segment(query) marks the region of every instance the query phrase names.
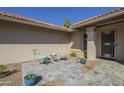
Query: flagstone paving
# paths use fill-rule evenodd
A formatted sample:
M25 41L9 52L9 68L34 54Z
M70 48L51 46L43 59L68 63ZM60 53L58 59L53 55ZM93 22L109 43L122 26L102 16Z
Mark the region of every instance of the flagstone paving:
M99 62L95 63L95 65L91 64L88 61L89 66L91 66L91 67L87 67L87 64L85 65L80 64L73 61L64 61L54 62L51 64L46 65L42 64L34 63L35 62L30 63L26 63L22 64L22 73L23 77L28 74L34 73L41 77L42 74L42 80L37 83L36 85L41 86L45 86L50 85L50 86L54 85L71 86L120 86L124 85L124 65L118 63L114 61L102 60L101 59L99 64ZM93 65L93 68L92 66Z

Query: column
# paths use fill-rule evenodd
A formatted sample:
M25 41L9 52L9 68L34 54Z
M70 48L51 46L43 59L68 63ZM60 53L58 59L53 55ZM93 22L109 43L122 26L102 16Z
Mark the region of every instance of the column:
M95 37L95 27L89 27L86 29L87 33L87 59L92 61L96 60L96 50Z

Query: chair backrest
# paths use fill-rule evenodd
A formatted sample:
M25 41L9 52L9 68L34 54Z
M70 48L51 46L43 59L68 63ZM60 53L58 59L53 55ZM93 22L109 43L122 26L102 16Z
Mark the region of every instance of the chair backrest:
M33 55L40 55L39 49L32 49L33 51Z
M59 49L61 50L57 50L56 55L57 53L57 56L61 58L62 57L66 57L67 56L67 52L63 49Z

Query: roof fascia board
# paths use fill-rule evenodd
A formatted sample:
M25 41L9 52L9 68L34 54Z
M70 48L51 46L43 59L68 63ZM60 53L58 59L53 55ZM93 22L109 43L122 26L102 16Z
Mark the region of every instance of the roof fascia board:
M104 16L94 19L84 22L81 22L76 24L71 27L73 28L77 28L89 25L91 25L98 22L105 20L110 18L119 16L123 14L124 14L124 11L120 11L122 12L118 12L114 14L111 14Z
M115 23L122 22L124 22L124 19L118 19L120 20L110 21L112 22L107 22L96 25L96 27L102 26Z
M30 22L25 20L17 19L11 17L0 15L0 20L9 21L20 23L29 25L41 27L46 28L52 29L59 30L67 32L71 32L73 30L68 28L67 29L63 29L58 27L50 26L40 23L39 24L34 22Z

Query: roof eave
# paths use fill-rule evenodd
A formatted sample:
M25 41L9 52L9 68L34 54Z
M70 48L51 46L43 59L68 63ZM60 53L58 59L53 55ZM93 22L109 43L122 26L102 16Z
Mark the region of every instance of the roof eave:
M0 20L9 21L14 22L21 23L34 26L42 27L51 29L64 31L67 32L72 32L73 30L69 28L62 27L58 27L44 24L42 23L31 22L24 20L22 20L10 17L6 16L0 15Z
M99 17L99 18L92 19L88 21L79 22L79 23L73 25L72 28L74 29L86 26L91 25L98 22L109 19L110 18L117 17L121 15L124 15L124 11L119 11L119 12L107 15Z

